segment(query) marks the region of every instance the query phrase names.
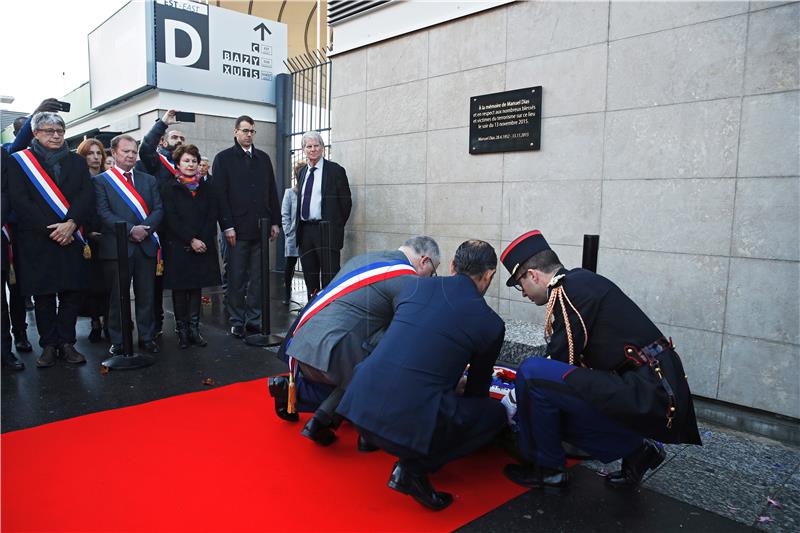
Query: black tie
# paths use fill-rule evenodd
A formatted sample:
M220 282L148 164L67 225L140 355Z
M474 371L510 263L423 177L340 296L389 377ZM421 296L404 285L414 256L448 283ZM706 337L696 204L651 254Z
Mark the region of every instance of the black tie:
M310 217L310 208L311 198L313 190L314 180L314 172L316 169L316 167L310 167L309 174L306 180L305 189L303 193L303 198L301 210L301 218L304 220L308 220Z

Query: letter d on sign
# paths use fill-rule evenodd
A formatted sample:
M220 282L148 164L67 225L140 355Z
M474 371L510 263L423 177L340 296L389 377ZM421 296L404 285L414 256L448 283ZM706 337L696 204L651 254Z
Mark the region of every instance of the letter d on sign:
M171 64L182 66L190 66L196 63L200 59L203 49L203 44L200 35L195 28L188 24L183 22L171 19L165 19L165 62ZM188 55L180 57L176 54L176 31L182 31L189 37L191 44Z

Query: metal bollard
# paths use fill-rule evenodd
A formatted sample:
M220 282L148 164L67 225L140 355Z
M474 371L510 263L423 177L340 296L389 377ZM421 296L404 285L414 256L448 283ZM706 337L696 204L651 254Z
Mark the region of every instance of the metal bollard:
M595 272L597 271L597 265L599 246L599 235L594 235L584 234L583 249L582 268Z

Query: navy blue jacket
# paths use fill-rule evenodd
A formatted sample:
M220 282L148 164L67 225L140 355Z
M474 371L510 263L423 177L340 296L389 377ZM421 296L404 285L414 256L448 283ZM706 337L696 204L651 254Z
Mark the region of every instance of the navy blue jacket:
M493 367L502 346L505 330L503 321L487 304L470 278L462 274L451 277L422 278L416 283L409 283L397 299L394 317L382 340L367 359L356 367L355 375L337 411L356 425L397 444L424 454L429 453L438 416L455 417L460 410L470 408L471 398L487 397ZM455 388L467 364L470 364L470 376L463 398L456 395Z

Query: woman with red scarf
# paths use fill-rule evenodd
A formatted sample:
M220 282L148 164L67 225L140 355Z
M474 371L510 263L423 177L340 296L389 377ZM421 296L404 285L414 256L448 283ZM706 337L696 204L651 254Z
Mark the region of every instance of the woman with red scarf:
M172 290L174 311L180 348L187 348L190 344L206 346L206 342L199 333L199 326L202 288L221 284L216 244L216 227L219 210L212 184L202 180L199 174L200 153L196 145L180 145L173 154L177 172L174 179L161 186L161 193L165 213L163 227L159 230L164 258L164 287Z

